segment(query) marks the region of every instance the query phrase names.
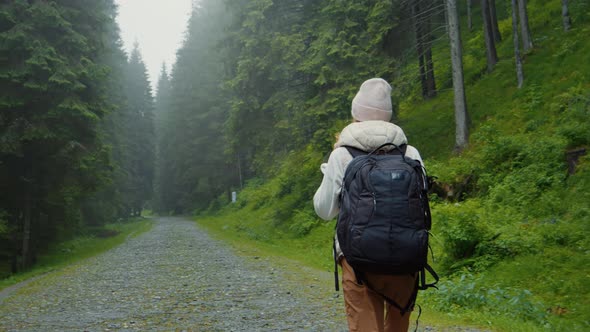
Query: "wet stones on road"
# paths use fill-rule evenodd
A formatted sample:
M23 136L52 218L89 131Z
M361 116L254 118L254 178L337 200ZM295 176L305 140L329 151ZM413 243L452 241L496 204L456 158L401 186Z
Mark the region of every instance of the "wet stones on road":
M13 331L212 331L346 331L346 324L340 297L326 296L329 292L314 292L313 287L330 287L331 283L301 284L301 280L287 276L264 259L249 259L237 256L227 246L212 239L196 227L196 223L178 218L159 218L152 230L106 253L74 265L62 271L45 276L20 289L0 303L0 330Z

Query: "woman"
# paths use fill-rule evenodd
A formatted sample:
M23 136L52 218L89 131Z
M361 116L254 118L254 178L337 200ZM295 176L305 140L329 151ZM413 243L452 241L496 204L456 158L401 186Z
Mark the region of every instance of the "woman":
M364 82L352 102L352 116L355 121L342 130L327 163L321 164L321 170L324 176L321 184L314 196L314 208L320 218L330 220L338 215L340 203L339 198L346 167L353 157L344 146L349 146L369 153L387 142L399 146L407 143L407 138L401 128L389 122L392 116L391 87L384 79L374 78ZM415 275L383 275L366 273L365 276L372 289L358 283L354 271L343 256L336 239L336 256L342 268L342 283L349 331L408 331L410 313L402 314L400 310L386 302L377 292L386 296L398 303L408 303L414 294L415 288ZM407 145L405 156L422 162L419 152L414 147Z

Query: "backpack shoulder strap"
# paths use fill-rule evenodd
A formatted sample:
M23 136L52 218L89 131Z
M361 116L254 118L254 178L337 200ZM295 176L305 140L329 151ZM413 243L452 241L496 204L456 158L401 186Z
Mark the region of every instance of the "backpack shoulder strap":
M353 159L348 165L344 175L343 184L343 188L349 188L351 183L354 176L364 164L360 162L355 162L354 158L361 156L368 155L368 153L360 149L349 146L342 146L352 155Z
M399 146L398 147L398 148L400 151L404 156L406 155L407 145L408 144L403 144ZM392 150L394 151L397 149Z

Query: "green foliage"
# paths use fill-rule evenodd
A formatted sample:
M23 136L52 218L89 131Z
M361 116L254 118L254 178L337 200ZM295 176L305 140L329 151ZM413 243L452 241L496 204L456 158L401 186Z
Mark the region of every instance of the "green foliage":
M590 146L590 95L581 84L570 89L566 92L556 97L557 102L552 106L558 108L560 113L557 119L558 127L556 132L567 140L567 148Z
M241 151L250 171L256 176L267 177L275 172L271 166L278 152L283 155L294 149L301 149L310 142L324 149L331 145L334 133L341 128L342 121L350 121L350 102L359 84L367 78L378 76L393 81L400 76L395 72L399 67L398 58L391 56L408 43L408 32L401 27L400 21L405 20L402 4L395 1L302 1L295 3L291 1L277 0L273 1L250 1L232 2L230 6L236 17L229 40L231 46L230 53L236 58L230 61L234 66L227 85L233 97L226 127L226 133L232 152ZM247 121L253 118L257 121Z
M534 322L542 327L549 327L547 320L548 315L542 303L539 302L529 290L510 287L505 288L494 285L486 284L487 280L473 276L472 274L463 274L455 280L446 280L441 283L436 297L429 296L428 299L434 307L442 311L456 311L465 308L478 310L482 310L491 315L501 315L515 320L530 321Z
M319 225L320 221L312 207L310 206L300 210L296 210L292 217L292 222L290 226L289 225L289 230L294 233L298 237L302 237L308 235L311 231L313 229Z
M472 199L462 203L448 204L434 204L433 209L433 217L436 222L433 228L433 240L441 248L435 247L435 252L443 257L438 261L439 266L448 273L466 269L473 271L483 271L498 262L513 257L522 252L528 252L533 244L525 238L513 233L512 228L519 215L513 210L499 212L496 207L482 206L481 202Z
M569 5L570 14L575 25L577 24L581 25L590 22L590 1L586 0L580 0L576 1L572 1Z
M458 211L453 211L447 215L444 208L436 209L436 221L440 226L442 234L445 238L444 245L444 251L454 259L468 258L474 255L475 249L478 244L484 241L490 230L485 229L485 224L480 223L478 211L475 207L469 208L468 204L463 204Z
M264 205L265 202L272 198L272 191L270 185L266 185L262 179L255 178L247 181L246 186L243 191L239 192L238 197L237 203L237 207L240 208L248 206L254 209L257 209Z
M264 181L260 179L253 179L248 182L244 190L239 192L236 204L229 207L229 209L246 209L257 210L273 205L273 210L265 214L267 219L261 222L272 228L276 228L295 237L301 237L307 235L313 228L319 224L319 219L315 214L310 200L316 188L316 181L299 181L303 178L311 179L315 178L317 182L321 181L318 165L321 160L321 156L312 146L308 146L305 150L298 153L294 152L285 157L281 163L277 163L277 175L270 181Z

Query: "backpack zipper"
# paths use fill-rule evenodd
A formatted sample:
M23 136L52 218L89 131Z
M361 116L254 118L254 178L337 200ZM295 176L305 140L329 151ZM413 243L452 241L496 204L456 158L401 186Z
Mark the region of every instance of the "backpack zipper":
M374 192L370 193L372 194L373 202L373 210L372 214L374 215L376 212L376 196Z

